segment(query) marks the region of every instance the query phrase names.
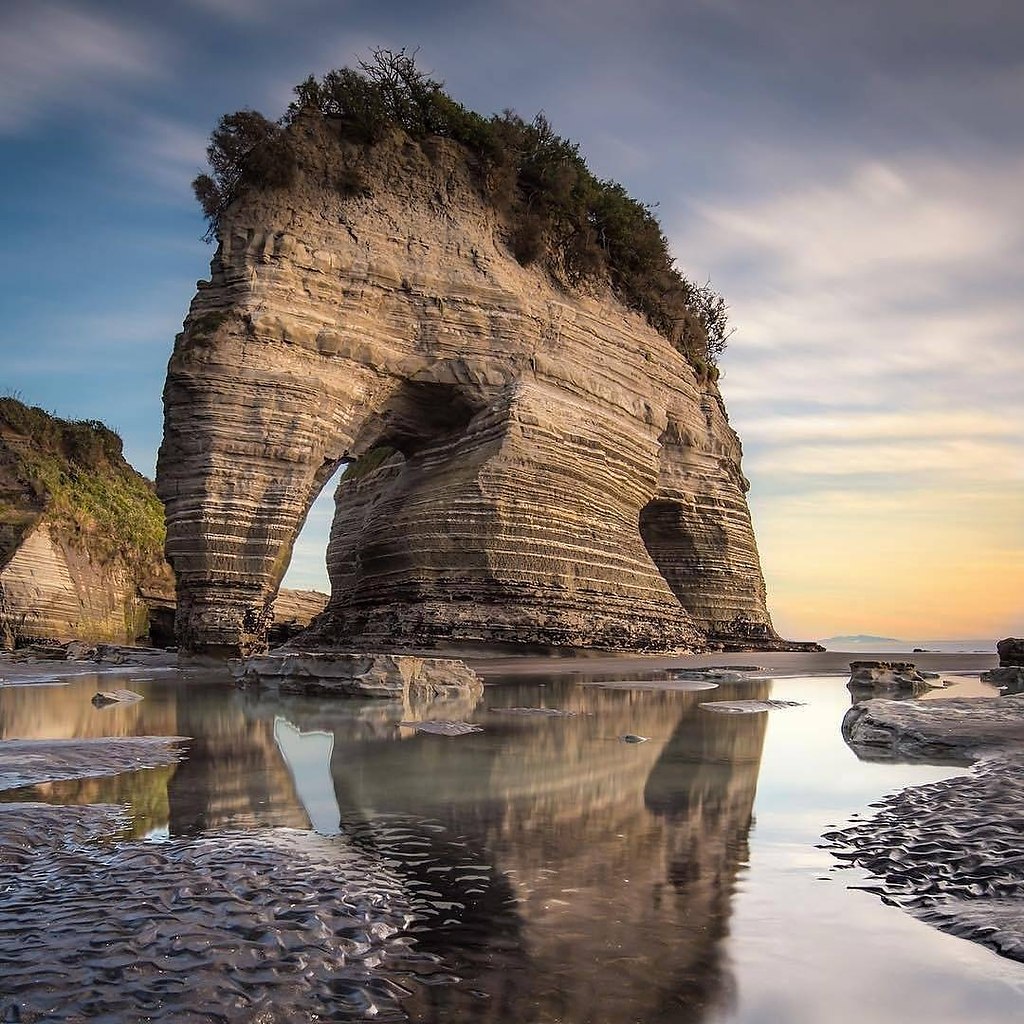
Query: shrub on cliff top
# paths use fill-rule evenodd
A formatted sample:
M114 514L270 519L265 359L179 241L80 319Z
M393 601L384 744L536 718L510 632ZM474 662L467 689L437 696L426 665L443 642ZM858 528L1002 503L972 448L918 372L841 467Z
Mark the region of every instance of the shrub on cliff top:
M272 122L254 111L241 111L221 118L207 151L212 173L199 175L192 184L209 222L208 240L216 236L221 215L234 198L249 187L287 187L295 175L295 161L288 144L288 128L302 113L317 112L337 124L344 140L371 148L397 129L419 142L431 137L449 138L463 146L484 192L507 219L510 247L521 264L540 263L573 286L592 280L607 280L622 302L639 312L701 371L712 377L729 335L726 302L707 285L695 286L676 269L665 236L651 206L630 197L621 184L594 176L575 144L557 135L542 113L529 122L510 110L488 118L463 107L443 90L443 84L423 74L407 51L377 50L357 68L330 71L321 79L310 77L295 88L296 99L279 122ZM346 169L339 180L347 181L353 172Z

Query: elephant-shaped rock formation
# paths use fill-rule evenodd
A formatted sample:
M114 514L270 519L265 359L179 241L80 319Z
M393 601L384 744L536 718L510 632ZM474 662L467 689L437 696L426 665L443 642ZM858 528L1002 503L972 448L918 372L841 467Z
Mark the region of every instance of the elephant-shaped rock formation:
M249 654L263 649L269 608L312 500L344 463L327 557L332 599L305 637L309 645L368 650L527 646L644 650L699 649L712 642L746 646L780 646L771 625L740 465L741 450L715 383L698 375L682 353L606 290L568 289L539 266L520 266L506 243L507 228L474 179L458 146L439 139L417 144L398 134L364 153L363 177L375 183L370 194L338 191L329 122L313 119L292 125L300 172L291 187L248 191L224 211L209 282L201 282L170 361L165 391L165 431L156 477L167 511L167 554L178 580L178 640L186 653Z

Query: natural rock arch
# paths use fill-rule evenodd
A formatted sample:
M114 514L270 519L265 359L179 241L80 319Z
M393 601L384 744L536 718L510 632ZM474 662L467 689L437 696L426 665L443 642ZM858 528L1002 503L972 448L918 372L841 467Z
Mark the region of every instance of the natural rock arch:
M177 575L179 642L186 652L245 654L263 646L267 612L310 504L341 462L356 461L340 483L328 556L333 598L310 635L317 643L381 648L503 644L641 650L700 647L710 631L718 640L778 642L771 628L739 466L740 450L714 383L700 379L682 354L610 295L566 292L541 269L520 266L508 251L497 216L482 198L456 149L438 144L429 155L396 139L369 152L374 180L389 182L387 193L342 197L317 159L327 146L312 124L303 172L292 189L247 194L224 214L210 281L201 283L169 364L157 488L167 507L167 553ZM652 500L696 508L719 542L712 574L687 581L649 547L669 549L670 520L650 512Z

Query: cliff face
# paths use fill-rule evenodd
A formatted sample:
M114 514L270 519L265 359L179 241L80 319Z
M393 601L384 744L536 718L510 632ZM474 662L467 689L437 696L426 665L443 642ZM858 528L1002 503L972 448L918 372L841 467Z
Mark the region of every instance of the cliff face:
M151 485L122 459L120 439L100 424L66 422L9 398L0 399L0 646L10 646L21 640L53 638L130 642L147 632L147 608L139 587L170 590L170 573L162 557L163 511Z
M165 430L156 483L167 508L167 554L178 580L178 633L183 649L216 653L247 653L263 646L269 607L310 504L340 463L356 461L340 484L328 555L332 599L309 635L311 642L378 648L509 643L632 650L695 648L713 642L775 644L740 469L740 447L714 383L700 380L680 352L609 293L583 294L560 289L543 270L519 265L504 242L506 229L471 178L460 150L447 142L412 144L399 134L363 154L362 172L373 193L347 197L337 187L339 145L329 122L311 117L290 127L300 169L292 188L248 193L225 212L209 282L201 282L171 358L165 391Z

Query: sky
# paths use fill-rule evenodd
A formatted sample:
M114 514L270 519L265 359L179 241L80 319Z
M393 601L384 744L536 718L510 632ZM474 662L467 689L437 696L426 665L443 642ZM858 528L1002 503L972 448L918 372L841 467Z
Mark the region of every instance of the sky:
M161 432L163 378L173 339L212 255L189 181L204 167L206 138L220 115L246 106L277 118L302 78L352 63L376 46L419 48L418 63L473 110L545 112L559 133L578 141L592 169L656 208L683 273L724 293L735 330L722 361L721 389L745 450L744 469L775 624L782 634L803 639L850 633L923 638L996 638L1024 630L1024 51L1024 5L1014 0L450 0L435 3L346 0L171 0L160 5L97 0L7 0L0 10L0 224L0 390L68 418L100 418L123 435L128 460L151 477ZM286 583L327 589L323 561L330 512L327 497L316 503Z

